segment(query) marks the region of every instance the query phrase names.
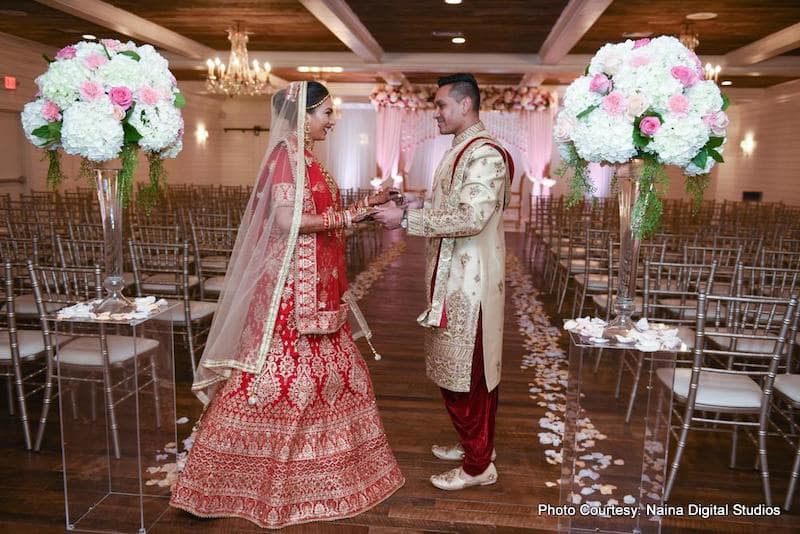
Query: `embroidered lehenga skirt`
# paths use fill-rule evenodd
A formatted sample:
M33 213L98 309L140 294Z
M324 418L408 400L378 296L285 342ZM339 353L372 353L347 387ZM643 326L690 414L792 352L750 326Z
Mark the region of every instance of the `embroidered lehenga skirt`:
M235 371L216 395L203 418L185 467L173 490L171 504L200 517L241 517L268 529L311 521L339 519L354 516L380 503L402 486L404 479L388 443L379 417L368 369L346 325L329 335L299 335L294 319L294 291L290 280L284 293L274 332L281 343L273 342L264 371L259 376Z

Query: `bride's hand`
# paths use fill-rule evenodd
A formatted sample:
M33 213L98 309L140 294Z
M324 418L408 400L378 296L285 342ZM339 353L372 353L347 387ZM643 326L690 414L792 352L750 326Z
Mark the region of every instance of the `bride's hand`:
M383 189L369 196L369 207L382 205L392 200L398 199L402 196L398 190L393 188L388 189Z
M353 224L363 222L370 218L377 210L372 208L364 209L363 208L356 211L352 215L352 220Z

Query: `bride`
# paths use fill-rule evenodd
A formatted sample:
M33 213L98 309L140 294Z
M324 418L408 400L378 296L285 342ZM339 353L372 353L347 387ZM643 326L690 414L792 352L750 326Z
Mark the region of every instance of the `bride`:
M337 184L311 153L314 141L322 141L334 124L332 101L328 90L319 82L294 82L273 96L273 111L268 150L241 225L212 327L192 388L207 407L183 471L173 490L171 505L201 517L240 517L271 529L310 521L339 519L356 515L382 502L403 485L405 480L389 447L377 408L368 369L354 342L347 317L354 304L347 290L345 254L345 229L367 219L371 207L388 202L391 193L384 191L366 197L345 211Z

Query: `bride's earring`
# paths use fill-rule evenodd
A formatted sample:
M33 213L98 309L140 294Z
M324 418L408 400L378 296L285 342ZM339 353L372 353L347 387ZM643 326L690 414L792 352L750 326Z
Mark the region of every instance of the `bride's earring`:
M310 127L308 121L304 125L304 145L306 149L310 151L313 150L314 145L314 141L311 137L310 132Z

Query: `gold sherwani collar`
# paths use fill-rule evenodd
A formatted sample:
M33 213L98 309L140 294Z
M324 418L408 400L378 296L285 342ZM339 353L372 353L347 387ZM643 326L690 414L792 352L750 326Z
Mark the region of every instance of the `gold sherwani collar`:
M462 132L458 135L453 138L452 147L459 145L459 144L485 130L484 124L479 119L477 122Z

